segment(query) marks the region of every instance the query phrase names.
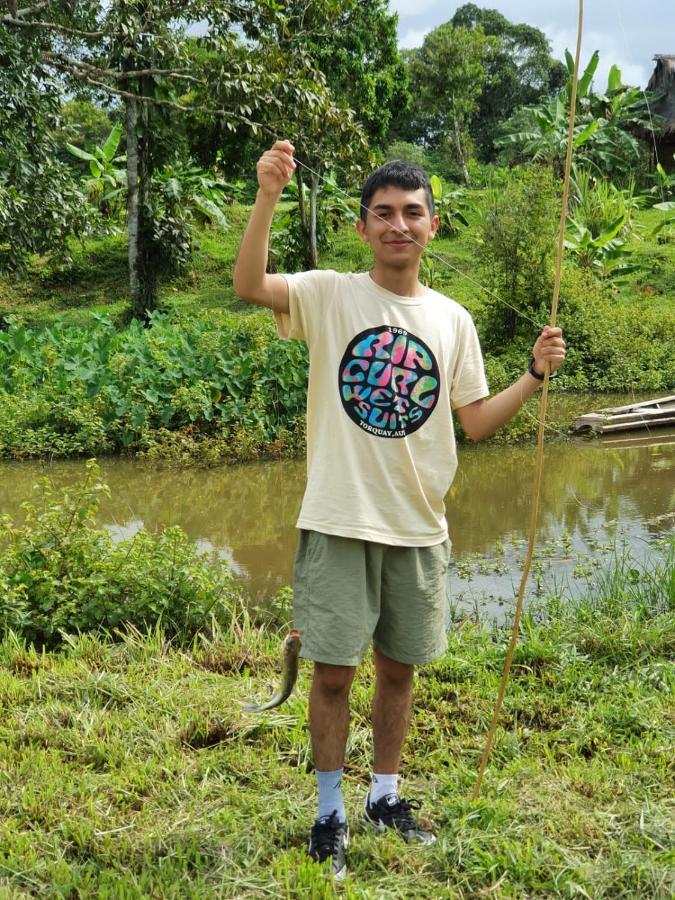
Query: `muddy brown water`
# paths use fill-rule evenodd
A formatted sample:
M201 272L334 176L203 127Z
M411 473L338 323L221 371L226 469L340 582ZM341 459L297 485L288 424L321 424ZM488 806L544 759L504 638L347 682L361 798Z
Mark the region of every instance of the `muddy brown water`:
M296 539L295 522L304 490L305 461L283 461L183 470L118 458L100 460L102 476L111 488L111 498L102 500L98 522L119 538L129 537L142 527L152 530L178 525L205 550L215 550L232 565L255 603L264 603L277 589L290 583ZM547 445L537 541L544 557L534 579L534 589L543 590L541 580L585 576L618 542L642 556L675 526L675 431L615 437L610 441L560 441ZM459 470L445 503L454 553L447 583L455 613L479 607L497 615L514 598L529 522L535 448L530 445L514 447L461 446ZM57 486L73 483L84 475L84 461L62 461L50 463L10 462L0 463L0 512L21 519L20 505L32 496L37 478L47 474Z

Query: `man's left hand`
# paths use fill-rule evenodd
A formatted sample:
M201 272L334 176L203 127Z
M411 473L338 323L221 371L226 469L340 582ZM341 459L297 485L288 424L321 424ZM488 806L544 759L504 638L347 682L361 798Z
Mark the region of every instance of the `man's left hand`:
M564 362L566 345L560 328L546 325L534 345L532 353L534 360L534 369L543 377L546 361L550 366L550 374L556 372Z

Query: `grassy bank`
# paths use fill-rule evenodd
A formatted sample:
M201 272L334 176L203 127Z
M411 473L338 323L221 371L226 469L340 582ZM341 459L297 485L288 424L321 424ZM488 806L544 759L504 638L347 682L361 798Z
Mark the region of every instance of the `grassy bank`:
M284 611L263 618L247 612L232 600L232 619L178 645L157 628L145 636L134 630L110 640L90 634L67 638L60 651L38 652L10 633L0 645L0 772L0 892L6 897L331 897L334 893L321 870L303 854L314 811L314 789L307 729L308 663L302 666L298 688L287 705L258 719L242 713L239 700L268 693L275 678ZM370 835L357 826L370 763L369 709L374 671L369 661L360 669L353 696L353 726L347 757L346 799L354 830L349 876L340 895L352 898L520 897L669 898L674 891L672 745L673 741L675 545L645 567L623 560L582 599L553 598L526 618L492 758L480 800L468 799L495 697L508 635L467 622L451 634L447 655L417 674L415 712L404 758L404 794L424 798L424 810L440 836L429 850L405 846L393 837Z

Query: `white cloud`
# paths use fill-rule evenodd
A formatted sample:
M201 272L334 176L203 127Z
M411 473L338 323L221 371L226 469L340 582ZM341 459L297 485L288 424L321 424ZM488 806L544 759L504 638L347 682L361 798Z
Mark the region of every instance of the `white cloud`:
M431 27L423 30L409 29L403 36L399 38L398 42L399 48L416 48L422 46L425 36L431 31Z

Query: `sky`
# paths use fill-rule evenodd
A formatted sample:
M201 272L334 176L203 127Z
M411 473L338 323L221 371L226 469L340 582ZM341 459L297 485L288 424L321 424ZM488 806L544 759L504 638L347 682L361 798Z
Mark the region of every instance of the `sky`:
M654 68L653 57L656 53L675 54L675 2L669 0L586 0L582 44L582 66L596 48L599 52L600 60L595 79L596 89L605 88L610 65L616 64L621 68L624 84L645 87ZM546 34L552 46L552 55L561 60L567 47L573 54L576 42L578 3L572 0L473 0L479 7L496 9L512 22L536 26ZM427 32L448 21L463 2L440 0L389 0L391 9L399 14L399 47L404 48L420 47Z

